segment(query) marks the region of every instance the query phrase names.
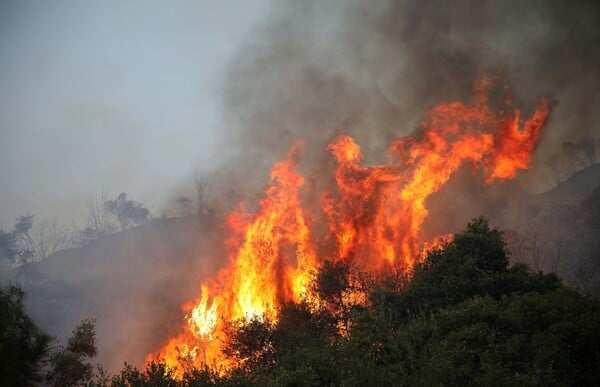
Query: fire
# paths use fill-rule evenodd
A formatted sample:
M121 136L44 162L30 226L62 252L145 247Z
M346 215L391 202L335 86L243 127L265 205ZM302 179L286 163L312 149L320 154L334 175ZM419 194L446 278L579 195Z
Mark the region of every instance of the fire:
M220 345L226 338L226 323L240 319L265 318L277 321L278 307L283 302L310 299L311 274L321 266L316 251L329 251L328 258L353 262L363 269L375 273L386 268L410 274L424 248L432 247L444 239L424 240L422 225L428 214L426 199L446 183L455 171L467 162L481 170L486 184L514 177L517 171L528 167L534 149L549 114L547 100L542 100L531 118L523 122L519 109L511 109L510 100L506 100L502 111L496 112L489 107L488 90L492 81L484 77L476 84L474 102L469 105L460 102L442 103L427 113L419 131L399 138L389 148L390 164L385 166L360 166L363 156L359 145L349 136L341 136L327 147L336 162L334 174L336 186L322 194L321 207L327 235L316 238L310 233L315 227L314 220L306 215L300 194L305 179L296 171L301 157L302 143L295 144L284 161L277 163L271 171L271 181L256 213L248 215L242 206L228 217L227 222L231 235L226 242L229 252L229 262L212 281L202 285L199 298L184 306L187 316L182 333L168 341L159 352L149 358L159 357L180 374L186 367L207 365L215 369L226 370L234 364L221 353Z
M312 270L317 267L316 254L310 238L309 228L300 205L298 190L305 180L296 171L302 145L297 143L289 153L287 160L276 164L271 173L271 183L267 189L265 197L260 203L260 210L254 215L246 214L242 206L228 217L228 226L232 233L227 243L231 251L229 265L220 272L217 279L209 285L201 285L201 296L188 309L187 323L183 334L169 341L161 351L167 365L178 370L191 366L200 366L204 363L219 369L230 367L229 361L221 355L219 346L225 332L225 323L242 319L267 317L275 320L279 303L286 301L299 302L308 289Z

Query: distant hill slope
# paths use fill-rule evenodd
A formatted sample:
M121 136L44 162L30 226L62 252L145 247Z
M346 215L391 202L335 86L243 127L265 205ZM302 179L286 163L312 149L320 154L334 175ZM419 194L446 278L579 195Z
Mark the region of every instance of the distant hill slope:
M145 355L158 347L168 331L168 327L177 328L181 321L180 304L198 295L200 277L213 274L225 260L221 251L221 237L216 235L221 229L217 226L204 224L197 217L155 220L141 227L114 234L93 242L89 246L62 251L23 270L14 270L4 275L0 282L4 286L11 283L19 282L27 292L26 305L35 321L47 332L63 340L83 318L95 318L97 322L97 339L99 347L98 362L111 371L120 369L125 361L138 365L143 363Z
M600 184L600 163L596 163L588 167L573 173L568 179L557 186L553 189L539 195L535 195L535 199L550 203L557 204L561 203L566 204L578 203L586 197L591 194L592 190Z
M517 232L512 234L516 239L506 238L515 261L521 259L536 269L547 271L555 271L570 285L578 288L587 293L600 295L600 229L598 228L600 192L600 164L595 164L573 174L570 178L560 184L553 189L538 195L529 195L511 206L509 219L502 223L503 226Z

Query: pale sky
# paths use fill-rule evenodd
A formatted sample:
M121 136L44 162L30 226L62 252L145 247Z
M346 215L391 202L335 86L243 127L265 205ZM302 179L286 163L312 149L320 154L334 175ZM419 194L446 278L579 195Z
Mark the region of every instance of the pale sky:
M224 126L221 93L226 68L233 53L256 29L268 13L267 0L233 1L36 1L10 0L0 4L0 228L11 229L17 214L30 212L40 220L54 218L67 225L84 217L86 202L99 187L106 187L112 197L122 191L158 212L175 187L189 181L194 171L210 168L219 156L218 143Z

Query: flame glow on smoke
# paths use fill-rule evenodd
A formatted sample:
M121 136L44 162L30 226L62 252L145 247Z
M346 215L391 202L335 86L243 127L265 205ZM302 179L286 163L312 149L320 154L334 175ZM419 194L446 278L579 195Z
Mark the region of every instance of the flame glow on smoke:
M442 187L459 167L468 161L483 172L485 183L513 178L519 169L526 169L549 113L547 100L541 100L537 109L529 119L523 121L508 99L501 112L490 110L488 98L489 79L484 77L476 83L474 103L468 105L458 102L440 104L428 112L418 132L398 138L389 148L390 164L385 166L361 166L362 154L359 145L349 136L341 136L327 147L337 165L334 172L336 187L321 194L321 217L308 216L299 195L305 179L296 171L301 158L302 143L295 144L289 152L287 159L276 164L271 171L271 181L256 213L248 214L242 206L228 217L227 224L232 233L226 243L229 253L229 263L216 277L201 286L200 297L183 306L187 316L181 333L167 342L156 354L150 355L149 359L160 358L178 372L188 366L208 366L225 369L234 365L222 353L220 347L226 335L225 323L243 318L266 317L276 322L278 306L287 301L298 302L308 296L312 272L321 266L317 252L325 242L333 247L327 258L338 260L351 260L363 270L375 272L386 268L410 274L423 247L432 245L423 238L422 225L428 214L425 204L427 198ZM317 218L325 220L325 236L312 234Z

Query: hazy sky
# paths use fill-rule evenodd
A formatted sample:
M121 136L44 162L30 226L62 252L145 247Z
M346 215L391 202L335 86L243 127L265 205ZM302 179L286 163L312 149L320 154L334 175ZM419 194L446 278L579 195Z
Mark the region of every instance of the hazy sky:
M0 228L11 228L17 214L31 212L39 218L57 218L63 223L82 220L86 202L98 187L106 187L112 196L124 191L158 212L175 187L190 179L194 171L210 168L219 154L218 144L223 127L221 93L226 66L232 54L267 15L267 0L235 1L72 1L4 1L0 3L0 166Z

